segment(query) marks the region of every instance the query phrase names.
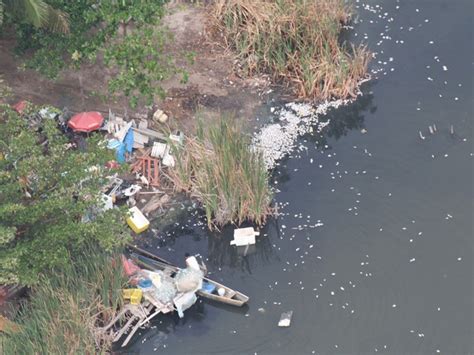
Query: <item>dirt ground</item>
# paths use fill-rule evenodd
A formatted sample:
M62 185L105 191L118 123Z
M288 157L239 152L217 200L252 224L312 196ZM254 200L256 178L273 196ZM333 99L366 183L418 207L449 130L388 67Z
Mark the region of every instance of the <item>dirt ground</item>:
M167 97L163 100L157 99L155 105L165 111L170 116L170 123L188 131L194 126L196 111L205 117L215 117L221 112L231 112L238 118L250 119L264 100L270 81L264 77L244 79L234 73L234 60L231 54L211 37L207 25L207 9L203 6L174 2L163 22L173 34L174 41L167 50L176 58L176 65L189 73L189 81L185 84L180 83L180 77L174 77L161 83L162 87L167 91ZM131 117L138 113L147 114L149 109L142 107L132 111L128 106L126 97L114 102L105 100L95 93L105 95L107 91L106 79L111 73L100 65L85 65L79 70L65 69L57 80L52 81L29 69L20 70L21 59L12 55L15 44L13 39L0 38L0 75L11 88L14 95L7 101L12 104L20 99L26 99L38 104L51 104L60 108L67 107L72 111L96 110L107 113L109 108L119 114ZM195 52L195 60L192 64L183 57L185 52Z

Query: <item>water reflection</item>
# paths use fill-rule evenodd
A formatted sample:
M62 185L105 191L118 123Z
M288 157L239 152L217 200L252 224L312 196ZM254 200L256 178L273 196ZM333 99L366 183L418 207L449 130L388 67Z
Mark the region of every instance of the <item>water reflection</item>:
M166 314L154 319L146 330L139 333L130 345L124 349L116 349L118 353L128 354L137 353L139 352L131 352L129 348L133 349L135 344L147 341L147 339L152 339L154 346L159 347L165 343L169 334L173 334L178 328L192 328L192 334L195 336L199 336L208 332L211 328L203 321L206 317L206 305L202 300L198 300L193 306L186 311L184 318L179 318L176 312Z
M238 247L230 245L235 227L231 225L227 226L220 232L211 233L208 239L208 263L214 268L220 268L227 267L237 269L248 274L252 274L252 269L257 266L267 264L274 260L279 260L278 256L274 253L274 249L270 240L270 235L278 235L279 231L277 218L271 218L264 227L260 231L260 235L257 239L256 245L245 247ZM241 227L246 227L246 224Z
M302 138L315 143L318 148L328 145L328 138L333 138L337 140L347 135L350 130L361 130L365 128L364 120L365 116L365 113L369 112L372 114L376 112L377 107L373 102L374 97L371 90L373 83L370 82L363 85L362 89L363 95L349 105L336 109L332 109L321 119L324 121L330 121L329 125L322 131L320 135L308 134Z

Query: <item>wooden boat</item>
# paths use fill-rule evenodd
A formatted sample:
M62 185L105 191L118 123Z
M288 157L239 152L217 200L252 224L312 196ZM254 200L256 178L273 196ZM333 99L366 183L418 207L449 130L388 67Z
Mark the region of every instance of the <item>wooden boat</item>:
M197 291L197 294L205 298L218 302L234 306L241 307L249 301L249 297L238 291L232 289L206 277L203 278L203 288ZM131 245L128 247L133 251L131 254L132 259L142 266L149 269L154 270L158 269L159 270L177 273L180 269L167 261L153 254ZM222 289L225 291L222 296L218 294L218 289Z

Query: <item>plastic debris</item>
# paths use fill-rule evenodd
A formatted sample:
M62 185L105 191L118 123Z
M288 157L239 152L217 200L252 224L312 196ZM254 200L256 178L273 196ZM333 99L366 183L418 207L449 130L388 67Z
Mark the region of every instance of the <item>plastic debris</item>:
M230 245L242 246L255 244L256 243L255 236L258 236L260 233L254 230L253 227L234 229L234 240L230 241Z
M144 231L149 227L150 223L148 220L136 206L129 209L130 215L126 220L131 229L137 234L138 234Z
M166 154L163 159L162 162L165 166L173 168L175 165L175 161L173 156L169 154Z
M90 132L98 129L102 126L104 119L101 113L97 112L83 112L75 115L69 120L68 125L71 129L77 132Z
M150 155L155 158L164 158L168 153L170 148L166 143L156 142L153 145L152 150Z
M130 303L133 305L139 305L141 302L143 294L143 291L140 289L124 289L123 291L122 289L123 298L126 300L130 300Z
M164 123L168 120L168 117L162 110L158 109L158 111L157 109L153 115L153 119L155 122Z
M104 194L103 193L101 199L103 203L103 206L101 207L101 211L106 211L113 208L113 199L111 196Z
M173 301L174 304L179 317L181 318L185 317L183 312L189 308L197 301L197 297L195 293L196 292L187 292L182 294L181 294L174 298Z
M174 278L175 280L176 289L180 292L194 292L202 288L203 272L200 270L196 270L188 266L187 268L179 270Z
M124 195L129 197L132 196L133 196L141 190L142 188L141 186L134 184L132 185L126 189L125 189L122 191Z
M282 313L279 321L278 324L279 327L288 327L290 326L293 313L293 311L287 311L289 312L284 312Z
M122 254L121 259L123 268L126 275L130 277L139 271L140 271L140 268L133 263L134 262L129 259L128 259L123 255Z
M184 136L183 132L178 130L173 133L172 132L169 136L170 141L175 142L180 145L183 145L184 141Z

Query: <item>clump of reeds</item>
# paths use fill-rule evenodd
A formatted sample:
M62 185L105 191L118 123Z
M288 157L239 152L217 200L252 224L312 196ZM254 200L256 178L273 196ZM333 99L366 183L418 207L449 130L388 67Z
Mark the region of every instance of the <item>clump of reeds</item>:
M271 204L272 195L268 182L268 174L261 154L250 149L250 139L234 121L222 116L219 122L205 128L199 122L196 137L187 139L183 148L173 147L177 163L176 169L171 172L171 178L176 189L188 193L202 203L205 210L209 228L219 227L229 223L240 224L245 221L251 221L259 225L265 224L266 219L272 212Z
M366 76L370 53L364 46L354 47L340 41L342 27L350 21L351 11L345 0L217 0L213 3L212 20L215 29L222 33L228 45L236 51L241 64L248 74L263 73L271 74L276 81L284 83L293 88L296 95L300 98L319 100L355 97L358 89L358 83Z
M39 284L33 288L28 302L15 320L19 326L19 331L9 336L3 335L3 351L7 354L86 354L105 353L110 351L112 342L111 335L101 332L99 328L112 319L122 302L122 296L121 291L125 284L126 280L123 275L119 257L114 257L91 250L90 253L75 257L68 267L43 276Z

